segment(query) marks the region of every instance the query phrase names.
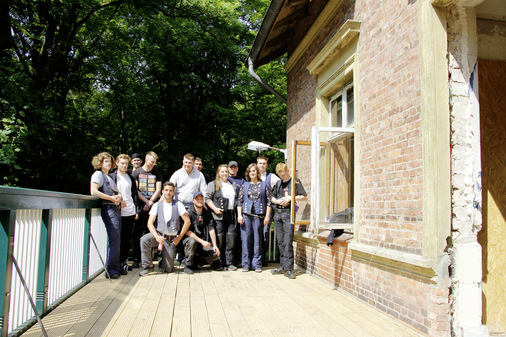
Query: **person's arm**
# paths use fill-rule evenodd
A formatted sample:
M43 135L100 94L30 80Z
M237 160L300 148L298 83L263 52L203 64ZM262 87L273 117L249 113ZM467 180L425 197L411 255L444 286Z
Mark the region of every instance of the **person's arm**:
M213 250L217 256L220 256L220 251L217 245L215 229L214 228L209 231L209 235L211 239L213 247Z
M150 232L154 237L158 243L163 245L165 242L165 237L159 235L155 228L154 224L157 218L157 215L150 214L147 225L148 229Z
M110 201L116 204L118 204L121 202L122 198L120 194L110 196L100 191L99 190L100 186L98 183L92 182L90 186L90 194L99 198L102 199Z
M268 206L267 208L266 215L264 219L264 225L269 225L271 218L271 213L272 209L271 206Z
M221 215L222 213L221 209L217 208L214 204L213 200L215 191L216 190L216 186L214 182L212 182L207 186L205 194L205 202L208 207L217 215Z
M194 239L204 247L207 248L212 244L202 239L196 235L193 231L189 230L187 231L186 231L185 235Z
M237 222L242 225L243 223L244 225L244 220L242 214L242 206L237 206L237 211L238 213L237 218Z
M161 194L162 186L162 184L161 179L160 181L156 181L155 190L154 194L150 197L148 205L151 206L157 201Z
M172 243L176 246L178 245L180 241L185 235L191 224L188 213L184 213L181 217L184 223L184 224L179 235L175 237L172 241Z

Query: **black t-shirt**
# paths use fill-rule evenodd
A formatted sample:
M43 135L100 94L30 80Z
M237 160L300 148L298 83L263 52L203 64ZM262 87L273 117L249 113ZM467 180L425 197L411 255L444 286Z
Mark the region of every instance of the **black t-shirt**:
M287 195L291 195L291 179L290 179L286 182L285 182L280 179L276 184L273 189L272 192L272 196L276 198L277 199L281 198ZM295 195L298 196L300 195L307 196L307 194L300 180L299 179L295 179L295 185L296 191ZM275 206L279 206L277 205L272 205Z
M162 182L162 177L161 173L157 170L153 169L152 171L148 172L141 167L133 172L132 176L135 178L138 184L138 189L145 198L150 199L156 190L156 184L158 181ZM138 202L143 205L142 199ZM151 201L156 202L156 199Z

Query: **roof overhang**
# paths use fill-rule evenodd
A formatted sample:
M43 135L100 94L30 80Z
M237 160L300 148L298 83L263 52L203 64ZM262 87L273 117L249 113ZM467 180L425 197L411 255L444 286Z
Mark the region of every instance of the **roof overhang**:
M272 0L262 22L261 26L250 51L247 58L252 62L255 69L262 65L266 64L286 53L289 39L294 35L294 27L299 20L307 16L307 7L311 0Z

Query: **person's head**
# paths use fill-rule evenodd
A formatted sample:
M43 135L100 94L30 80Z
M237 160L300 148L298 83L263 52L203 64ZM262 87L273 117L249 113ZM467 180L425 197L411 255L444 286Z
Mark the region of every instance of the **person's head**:
M197 170L202 171L203 167L203 162L201 158L199 157L195 157L194 164L194 166Z
M278 163L276 167L276 172L279 177L284 181L286 181L290 179L290 177L288 167L285 163Z
M114 163L112 155L107 152L102 152L95 156L94 156L91 163L93 167L97 170L104 170L109 171L115 168L115 163Z
M151 151L150 151L146 153L144 166L146 171L149 172L153 169L157 162L158 156L155 152Z
M118 167L118 171L123 174L125 174L128 168L130 157L126 154L121 154L116 157L116 166Z
M140 168L142 165L142 158L140 154L138 153L134 153L132 156L131 163L133 167L134 170Z
M195 192L193 195L193 203L196 208L203 208L204 204L204 197L202 193L200 192Z
M162 194L164 201L168 202L172 202L175 190L175 186L171 181L167 181L163 184L162 189Z
M227 182L229 176L228 167L226 164L222 164L218 166L216 173L215 184L216 182L216 190L219 190L221 182Z
M236 161L230 161L228 165L228 168L230 176L234 177L237 175L238 169L239 171L238 165Z
M189 173L193 170L194 165L195 161L195 157L190 153L188 153L184 155L183 160L183 166L186 172Z
M258 167L256 164L252 163L253 164L248 165L247 170L246 168L245 179L248 181L260 180L260 172Z
M267 172L266 171L268 164L268 159L264 156L260 156L258 157L257 158L257 166L260 171L261 174L265 172Z

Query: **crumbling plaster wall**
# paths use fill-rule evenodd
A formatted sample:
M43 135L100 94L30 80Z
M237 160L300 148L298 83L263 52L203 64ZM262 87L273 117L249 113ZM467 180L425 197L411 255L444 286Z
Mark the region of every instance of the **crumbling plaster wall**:
M474 8L463 6L459 0L447 8L449 86L451 129L451 169L452 217L452 247L450 251L452 271L452 331L455 336L478 335L488 335L486 327L482 325L482 295L481 286L482 278L481 247L477 241L477 234L481 227L481 180L480 135L478 93L476 18Z

